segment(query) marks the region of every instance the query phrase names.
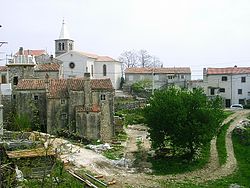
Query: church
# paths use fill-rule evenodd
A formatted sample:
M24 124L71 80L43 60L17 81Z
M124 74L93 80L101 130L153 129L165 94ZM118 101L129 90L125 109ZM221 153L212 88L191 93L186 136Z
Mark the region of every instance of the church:
M65 22L63 20L61 31L59 37L55 42L55 55L56 59L62 61L61 70L62 70L61 75L62 78L69 78L82 77L86 73L90 73L91 80L92 78L99 79L110 78L113 86L116 90L120 88L120 84L122 75L122 63L108 56L100 56L95 54L78 51L74 49L74 40L72 40L70 36Z

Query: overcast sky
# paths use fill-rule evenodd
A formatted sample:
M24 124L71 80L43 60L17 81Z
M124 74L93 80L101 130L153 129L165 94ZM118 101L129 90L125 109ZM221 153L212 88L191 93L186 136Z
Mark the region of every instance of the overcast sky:
M46 49L50 54L54 54L54 42L59 36L63 18L65 19L71 38L75 41L75 49L100 55L107 55L117 59L122 52L128 50L136 50L145 49L152 55L159 57L165 67L172 66L187 66L191 67L193 78L201 78L204 67L250 66L250 0L0 0L0 26L0 41L7 41L8 45L3 45L0 49L0 58L5 58L5 54L15 53L21 45L25 49ZM0 61L0 64L4 65L6 61Z

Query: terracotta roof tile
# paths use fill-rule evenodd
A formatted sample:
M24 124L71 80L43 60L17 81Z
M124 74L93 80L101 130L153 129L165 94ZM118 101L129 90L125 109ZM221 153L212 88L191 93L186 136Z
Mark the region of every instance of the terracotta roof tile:
M79 91L83 91L84 89L85 79L50 79L48 85L49 83L49 93L48 97L54 98L67 97L68 95L68 90ZM45 90L46 88L45 80L41 79L23 79L18 82L18 84L16 88L18 90ZM110 79L96 79L90 81L92 90L112 90L113 92L113 87Z
M23 55L28 56L26 55L39 56L45 54L46 54L48 53L44 50L23 50ZM16 52L15 55L19 55L19 52Z
M90 53L79 51L74 51L76 52L87 57L97 59L98 57L98 55Z
M23 79L19 81L16 87L17 90L40 90L45 89L45 84L44 80L40 79Z
M113 90L113 87L110 79L109 78L107 79L92 79L91 82L91 88L94 90L100 90L104 89L109 90Z
M224 74L249 74L250 72L250 67L228 67L224 68L207 68L207 74L209 75Z
M60 64L56 63L45 63L43 64L39 64L36 66L36 70L35 71L43 72L44 71L59 71L60 67Z
M117 61L112 58L108 56L98 56L97 60L95 61L100 62L115 62Z
M191 69L188 67L176 67L160 68L153 68L149 67L151 68L146 67L142 68L144 67L130 67L132 68L127 68L125 71L125 73L130 74L152 74L154 70L154 73L169 74L176 74L174 73L182 74L180 73L187 74L191 74Z
M66 85L67 80L65 79L51 79L49 83L49 92L48 97L53 98L64 98L68 96L68 94L67 83Z
M116 60L108 56L99 56L95 54L85 52L79 51L73 51L87 57L92 58L94 58L96 62L117 62Z

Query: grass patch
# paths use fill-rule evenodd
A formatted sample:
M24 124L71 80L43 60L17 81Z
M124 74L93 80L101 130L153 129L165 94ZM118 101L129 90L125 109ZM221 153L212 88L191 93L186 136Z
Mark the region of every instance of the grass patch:
M102 153L106 158L110 159L115 160L119 159L123 157L123 151L124 147L122 146L115 146L111 149L107 150Z
M115 113L117 115L124 118L124 125L125 125L140 124L145 123L145 121L143 109L139 108L137 109L127 109L121 110Z
M226 163L227 155L225 143L225 138L227 130L229 127L232 121L231 121L226 124L225 124L221 127L217 136L216 147L217 147L219 162L219 164L222 165Z
M61 162L57 162L55 167L53 169L50 176L46 176L46 177L43 183L44 183L43 187L49 187L68 188L76 188L81 187L83 186L82 182L79 181L72 176L67 172L64 170L63 165ZM24 188L31 188L29 187L36 188L40 188L42 184L42 180L40 179L28 179L28 180L23 182L21 186Z
M161 187L174 188L198 188L202 187L211 188L217 187L215 188L228 188L230 185L235 184L245 187L249 187L250 183L250 128L247 128L246 131L238 133L234 130L232 136L234 151L237 161L238 166L238 170L233 174L225 178L213 181L210 181L198 184L189 181L185 182L173 182L165 180L160 180Z
M224 119L225 119L229 116L235 113L232 111L226 110L228 111L224 111Z
M237 172L231 176L206 184L210 187L227 187L232 184L237 184L245 187L249 187L250 183L250 128L247 128L244 132L238 133L235 131L233 131L232 140L233 138L234 152L237 160L238 168Z
M200 157L196 160L190 162L180 157L175 156L166 158L166 157L161 159L149 158L149 160L152 164L153 174L158 175L163 175L172 174L183 173L201 168L208 162L210 154L210 145L207 146L202 149L202 151Z

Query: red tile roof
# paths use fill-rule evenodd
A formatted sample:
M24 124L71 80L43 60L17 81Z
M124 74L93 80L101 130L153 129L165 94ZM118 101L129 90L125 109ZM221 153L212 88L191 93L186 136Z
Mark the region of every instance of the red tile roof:
M97 90L101 90L105 89L106 90L113 90L113 87L110 79L108 78L106 79L92 79L91 82L91 88Z
M0 72L6 72L7 70L7 66L0 66Z
M212 75L223 74L249 74L250 72L250 67L228 67L224 68L207 68L207 74L211 75L212 73Z
M36 70L35 71L43 72L44 71L52 71L54 72L59 71L60 67L60 64L56 63L45 63L43 64L39 64L36 66Z
M179 73L186 74L191 74L191 69L188 67L176 67L160 68L153 68L149 67L151 68L146 67L142 68L144 67L130 67L132 68L127 68L125 71L125 73L130 74L152 74L154 70L154 73L165 74L177 74L175 73L181 74Z
M23 55L28 56L26 55L39 56L45 54L46 54L48 53L44 50L23 50ZM16 52L15 55L19 55L19 52Z
M79 51L73 51L87 57L92 58L96 59L95 60L95 61L100 62L117 62L116 60L108 56L99 56L95 54L85 52Z
M97 60L95 61L100 62L114 62L117 61L112 58L108 56L98 56Z
M38 79L23 79L19 81L17 86L16 87L17 90L41 90L45 89L45 84L44 80Z
M98 55L85 52L79 51L75 51L78 53L84 56L91 58L97 59L98 57Z
M68 90L79 91L83 91L84 89L85 79L50 79L49 82L49 97L54 98L63 97L67 97L68 95ZM46 88L45 80L43 79L23 79L18 82L18 84L16 88L18 90L45 90ZM92 91L93 90L108 90L113 91L113 87L110 79L95 79L97 80L91 80L90 82Z

